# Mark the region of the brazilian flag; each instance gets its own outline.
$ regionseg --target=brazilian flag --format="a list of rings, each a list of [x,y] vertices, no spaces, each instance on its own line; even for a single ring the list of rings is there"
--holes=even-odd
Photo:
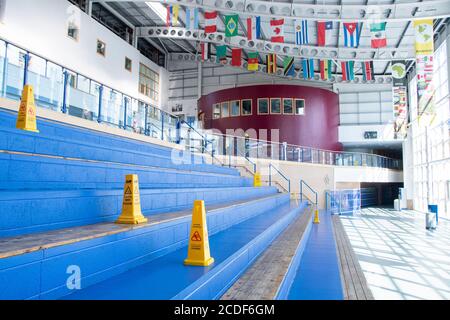
[[[225,15],[225,36],[228,37],[232,37],[238,35],[238,22],[239,18],[238,14],[234,14],[232,15]]]

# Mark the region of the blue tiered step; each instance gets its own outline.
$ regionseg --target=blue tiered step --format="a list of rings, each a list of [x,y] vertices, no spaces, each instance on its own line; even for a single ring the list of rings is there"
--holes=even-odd
[[[15,113],[0,111],[0,299],[103,299],[107,298],[138,299],[212,299],[220,297],[254,260],[304,209],[306,204],[291,204],[290,194],[280,194],[275,187],[252,187],[252,179],[241,177],[236,169],[206,164],[201,156],[188,154],[188,163],[174,163],[172,149],[149,143],[40,119],[38,123],[40,134],[15,130]],[[190,229],[192,205],[195,199],[205,200],[211,252],[216,262],[208,268],[184,266]],[[114,224],[121,211],[124,179],[126,174],[138,174],[142,212],[150,219],[148,223],[135,226]],[[80,269],[82,291],[73,291],[66,285],[73,266]]]

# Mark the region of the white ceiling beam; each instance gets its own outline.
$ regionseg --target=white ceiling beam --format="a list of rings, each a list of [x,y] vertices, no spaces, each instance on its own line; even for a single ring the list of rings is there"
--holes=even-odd
[[[188,30],[184,28],[174,27],[140,27],[136,28],[137,36],[147,38],[168,38],[207,42],[219,45],[227,45],[255,52],[264,53],[274,53],[283,56],[292,56],[296,58],[304,58],[323,59],[365,61],[369,60],[378,61],[390,61],[395,57],[396,59],[415,60],[415,54],[414,47],[400,48],[381,48],[377,49],[369,48],[351,48],[343,47],[339,48],[331,47],[322,47],[307,45],[298,45],[290,43],[272,43],[272,42],[258,39],[249,41],[246,37],[241,36],[237,36],[230,38],[225,37],[225,33],[217,32],[213,34],[205,34],[203,30]]]

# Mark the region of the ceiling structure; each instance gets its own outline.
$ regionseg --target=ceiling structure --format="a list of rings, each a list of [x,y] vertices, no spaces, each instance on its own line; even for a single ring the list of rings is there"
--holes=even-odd
[[[291,0],[189,0],[133,1],[117,0],[115,1],[94,1],[104,6],[134,28],[135,36],[144,38],[159,49],[167,53],[179,53],[179,59],[186,59],[186,53],[198,59],[198,42],[203,41],[212,43],[212,54],[214,55],[216,45],[228,44],[228,56],[231,57],[231,47],[243,47],[243,57],[245,61],[248,52],[259,52],[260,71],[264,73],[265,54],[270,53],[294,56],[296,60],[296,69],[300,70],[300,57],[319,59],[328,58],[333,60],[332,75],[331,82],[342,82],[340,60],[349,60],[362,61],[373,60],[375,78],[385,79],[389,78],[391,60],[407,59],[409,69],[414,63],[414,32],[412,20],[427,17],[433,17],[435,33],[445,25],[450,15],[450,0]],[[375,17],[386,23],[387,48],[372,49],[369,24]],[[344,48],[343,22],[357,21],[361,30],[358,48]],[[268,42],[269,22],[274,17],[285,17],[284,31],[285,37],[285,44],[276,44]],[[246,17],[261,16],[262,40],[247,42]],[[325,47],[317,47],[316,20],[333,21],[333,29]],[[295,45],[294,19],[308,19],[309,45]],[[186,7],[199,7],[200,18],[200,30],[196,32],[185,29]],[[202,30],[205,24],[203,13],[212,10],[217,10],[219,15],[217,22],[218,32],[213,35],[205,35]],[[239,31],[237,37],[225,38],[225,14],[239,13]],[[173,27],[166,27],[166,5],[180,4],[178,24]],[[315,61],[315,79],[310,81],[318,81],[319,63]],[[355,63],[355,75],[361,75],[362,71],[359,63]],[[300,71],[297,76],[301,78]]]

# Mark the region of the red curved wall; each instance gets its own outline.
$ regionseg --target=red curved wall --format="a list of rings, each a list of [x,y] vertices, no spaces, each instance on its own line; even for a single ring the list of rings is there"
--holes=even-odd
[[[342,150],[342,146],[338,141],[339,109],[338,95],[328,90],[310,87],[294,85],[259,85],[255,86],[247,86],[222,90],[203,96],[199,99],[199,112],[204,112],[204,129],[217,129],[224,133],[229,129],[255,129],[258,133],[260,129],[268,129],[270,138],[270,129],[279,129],[280,141],[291,144],[338,151]],[[277,98],[297,98],[305,100],[305,115],[257,115],[257,98]],[[216,119],[212,119],[212,104],[240,99],[252,99],[252,115]]]

